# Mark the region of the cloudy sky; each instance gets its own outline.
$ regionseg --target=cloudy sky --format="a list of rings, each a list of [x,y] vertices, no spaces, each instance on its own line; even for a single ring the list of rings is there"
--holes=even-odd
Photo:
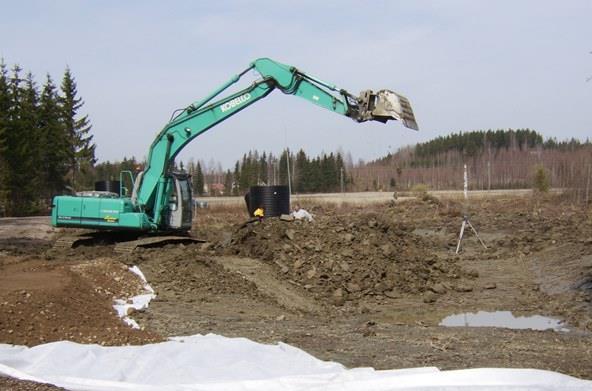
[[[339,148],[351,152],[355,159],[373,159],[401,146],[458,131],[506,128],[533,128],[548,137],[584,139],[592,134],[592,82],[586,82],[592,71],[592,1],[487,1],[483,0],[431,1],[36,1],[3,1],[0,16],[0,54],[9,65],[18,63],[42,81],[48,71],[58,82],[66,65],[71,68],[85,102],[84,111],[90,115],[99,160],[117,160],[127,156],[145,157],[155,134],[165,125],[172,111],[200,99],[259,57],[267,57],[292,65],[357,94],[360,90],[389,88],[407,96],[411,100],[421,131],[410,131],[396,122],[359,124],[278,91],[194,140],[181,154],[183,161],[193,157],[207,162],[215,160],[228,167],[248,149],[278,152],[287,145],[314,154]],[[256,78],[250,73],[244,87]]]

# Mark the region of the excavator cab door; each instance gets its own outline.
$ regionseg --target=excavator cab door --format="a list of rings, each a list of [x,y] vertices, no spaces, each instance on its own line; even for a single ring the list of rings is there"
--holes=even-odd
[[[174,230],[187,231],[191,229],[193,211],[192,210],[192,196],[190,175],[186,173],[172,173],[173,187],[169,200],[167,219],[167,223],[168,229]]]

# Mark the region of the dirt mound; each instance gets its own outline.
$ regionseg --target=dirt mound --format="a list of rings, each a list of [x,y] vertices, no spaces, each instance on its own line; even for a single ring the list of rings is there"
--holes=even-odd
[[[142,286],[135,275],[127,271],[126,267],[113,260],[101,259],[91,262],[77,262],[73,263],[53,261],[49,262],[36,259],[27,261],[11,262],[11,258],[7,257],[0,263],[1,274],[0,283],[0,342],[31,346],[52,341],[67,340],[83,343],[97,343],[105,345],[140,344],[162,340],[153,333],[131,329],[120,320],[112,307],[113,299],[129,297],[138,293]]]
[[[259,295],[255,286],[238,274],[228,272],[216,262],[202,254],[198,245],[168,245],[163,248],[143,249],[133,256],[135,263],[139,264],[142,270],[159,295],[158,301],[168,292],[176,292],[186,297],[198,295],[204,297],[220,295],[237,294],[243,296]]]
[[[407,294],[416,294],[428,291],[439,294],[466,285],[461,280],[475,276],[463,270],[457,265],[454,257],[441,258],[429,250],[439,245],[429,239],[413,234],[414,226],[407,223],[399,222],[391,210],[387,208],[383,214],[354,210],[348,215],[336,214],[328,210],[310,223],[302,221],[287,222],[276,219],[266,219],[261,223],[255,222],[242,227],[234,233],[229,243],[219,243],[217,250],[227,255],[236,255],[257,258],[276,265],[286,280],[294,281],[319,298],[330,298],[336,304],[370,295],[383,295],[391,297]]]

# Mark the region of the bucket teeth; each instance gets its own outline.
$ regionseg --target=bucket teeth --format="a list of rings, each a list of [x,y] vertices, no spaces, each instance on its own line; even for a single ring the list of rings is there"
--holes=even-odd
[[[418,126],[410,103],[407,98],[392,91],[386,90],[379,90],[376,95],[376,104],[372,112],[374,116],[399,120],[403,123],[404,126],[411,129],[418,130]]]
[[[375,92],[371,90],[362,91],[357,101],[359,106],[358,111],[354,111],[353,118],[359,122],[369,121],[371,120],[385,123],[391,120],[400,120],[404,126],[411,129],[418,130],[418,126],[409,100],[405,97],[389,90],[382,90]]]

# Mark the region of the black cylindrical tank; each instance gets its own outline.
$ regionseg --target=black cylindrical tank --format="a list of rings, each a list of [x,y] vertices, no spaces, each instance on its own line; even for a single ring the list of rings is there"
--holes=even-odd
[[[105,191],[120,194],[120,181],[99,181],[95,182],[95,191]]]
[[[250,216],[253,216],[254,211],[258,208],[263,208],[265,217],[272,217],[290,213],[290,196],[288,186],[282,186],[252,186],[245,198]]]

